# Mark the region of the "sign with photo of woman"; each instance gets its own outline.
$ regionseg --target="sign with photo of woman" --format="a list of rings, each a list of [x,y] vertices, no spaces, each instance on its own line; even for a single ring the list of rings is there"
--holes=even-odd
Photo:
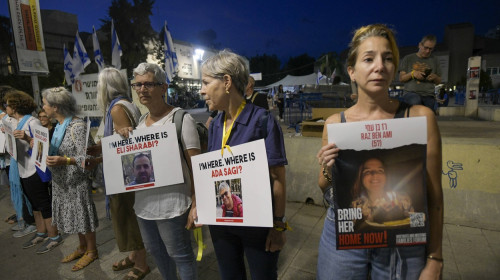
[[[225,150],[222,157],[220,150],[209,152],[192,157],[192,165],[197,205],[198,223],[212,225],[249,226],[272,227],[273,221],[270,180],[264,140],[260,139],[256,141],[230,147],[231,151]]]
[[[415,118],[405,118],[333,124],[328,125],[329,142],[334,142],[340,150],[333,169],[334,178],[333,182],[335,191],[333,201],[336,215],[337,249],[348,249],[405,246],[426,244],[428,228],[425,173],[427,131],[425,116]],[[334,139],[329,135],[336,135]]]
[[[8,152],[10,156],[16,160],[17,160],[17,151],[15,138],[13,134],[13,128],[10,123],[4,120],[2,120],[5,133],[6,143],[7,143],[6,148],[7,154]]]
[[[31,156],[32,160],[39,169],[45,172],[46,170],[46,159],[48,155],[49,145],[49,133],[48,129],[40,125],[31,125],[30,129],[33,135],[34,142]]]

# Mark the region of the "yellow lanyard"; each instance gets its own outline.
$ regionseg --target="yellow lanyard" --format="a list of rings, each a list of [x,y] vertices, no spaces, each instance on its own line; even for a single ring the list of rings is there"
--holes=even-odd
[[[236,115],[235,115],[227,133],[226,132],[226,126],[227,116],[225,115],[224,119],[223,134],[221,148],[221,156],[223,156],[223,152],[225,148],[232,154],[231,150],[229,145],[226,145],[227,142],[231,133],[233,126],[238,117],[244,108],[246,104],[246,102],[247,101],[243,100],[237,111]]]

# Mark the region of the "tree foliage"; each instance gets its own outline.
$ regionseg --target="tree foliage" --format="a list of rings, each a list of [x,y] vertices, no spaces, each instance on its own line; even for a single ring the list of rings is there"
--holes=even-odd
[[[281,73],[281,63],[276,55],[272,55],[262,54],[264,55],[259,55],[249,58],[250,68],[250,72],[255,73],[262,73],[262,81],[256,81],[256,86],[264,86],[275,82],[283,78],[286,74]]]
[[[101,43],[101,47],[103,54],[107,61],[111,62],[111,18],[114,22],[114,25],[122,48],[123,54],[121,58],[122,68],[127,70],[130,76],[132,69],[136,67],[139,63],[146,61],[148,51],[144,45],[152,40],[157,34],[151,26],[150,16],[152,15],[152,10],[155,0],[132,0],[132,2],[125,0],[113,0],[108,10],[108,14],[109,18],[105,19],[101,19],[102,23],[100,30],[107,35],[108,40]]]
[[[290,57],[283,70],[289,75],[298,76],[308,75],[314,72],[314,64],[316,60],[312,57],[305,53],[304,54],[294,57]]]

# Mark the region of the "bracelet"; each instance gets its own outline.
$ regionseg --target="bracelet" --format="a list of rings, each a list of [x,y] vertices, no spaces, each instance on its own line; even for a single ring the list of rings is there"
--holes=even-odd
[[[411,73],[411,78],[414,79],[415,79],[414,76],[414,70],[412,70]]]
[[[433,260],[440,262],[443,262],[444,261],[443,258],[439,258],[431,255],[428,255],[427,258]]]
[[[322,173],[325,179],[330,183],[332,183],[332,179],[329,175],[326,169],[325,168],[324,166],[322,172]]]
[[[71,163],[71,158],[70,157],[66,157],[67,161],[67,165],[70,165]]]
[[[288,222],[285,222],[284,225],[284,227],[281,227],[275,224],[273,224],[273,228],[278,231],[282,232],[287,230],[291,230],[293,229],[289,226]]]

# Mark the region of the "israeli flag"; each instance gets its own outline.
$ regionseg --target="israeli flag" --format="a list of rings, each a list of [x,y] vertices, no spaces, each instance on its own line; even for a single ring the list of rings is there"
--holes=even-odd
[[[77,30],[75,37],[75,42],[73,56],[73,73],[75,77],[77,77],[82,73],[83,73],[86,66],[90,64],[90,59],[79,35],[79,33]]]
[[[93,32],[92,36],[93,42],[94,56],[94,60],[98,66],[98,71],[100,72],[104,67],[104,62],[103,57],[101,52],[100,47],[98,40],[97,34],[94,25],[93,28]]]
[[[74,80],[74,77],[72,69],[73,67],[73,59],[69,53],[65,45],[65,43],[63,47],[64,55],[64,70],[66,83],[69,85],[73,84]]]
[[[112,64],[117,70],[121,69],[121,62],[122,50],[116,31],[114,27],[114,21],[112,20],[111,28],[112,40]]]
[[[326,77],[319,71],[318,72],[317,79],[316,83],[317,81],[317,85],[319,85],[321,80]]]
[[[164,41],[165,63],[165,71],[167,75],[167,82],[169,85],[172,81],[174,76],[177,71],[178,60],[173,46],[173,43],[170,32],[168,29],[167,23],[165,20],[164,29]]]

